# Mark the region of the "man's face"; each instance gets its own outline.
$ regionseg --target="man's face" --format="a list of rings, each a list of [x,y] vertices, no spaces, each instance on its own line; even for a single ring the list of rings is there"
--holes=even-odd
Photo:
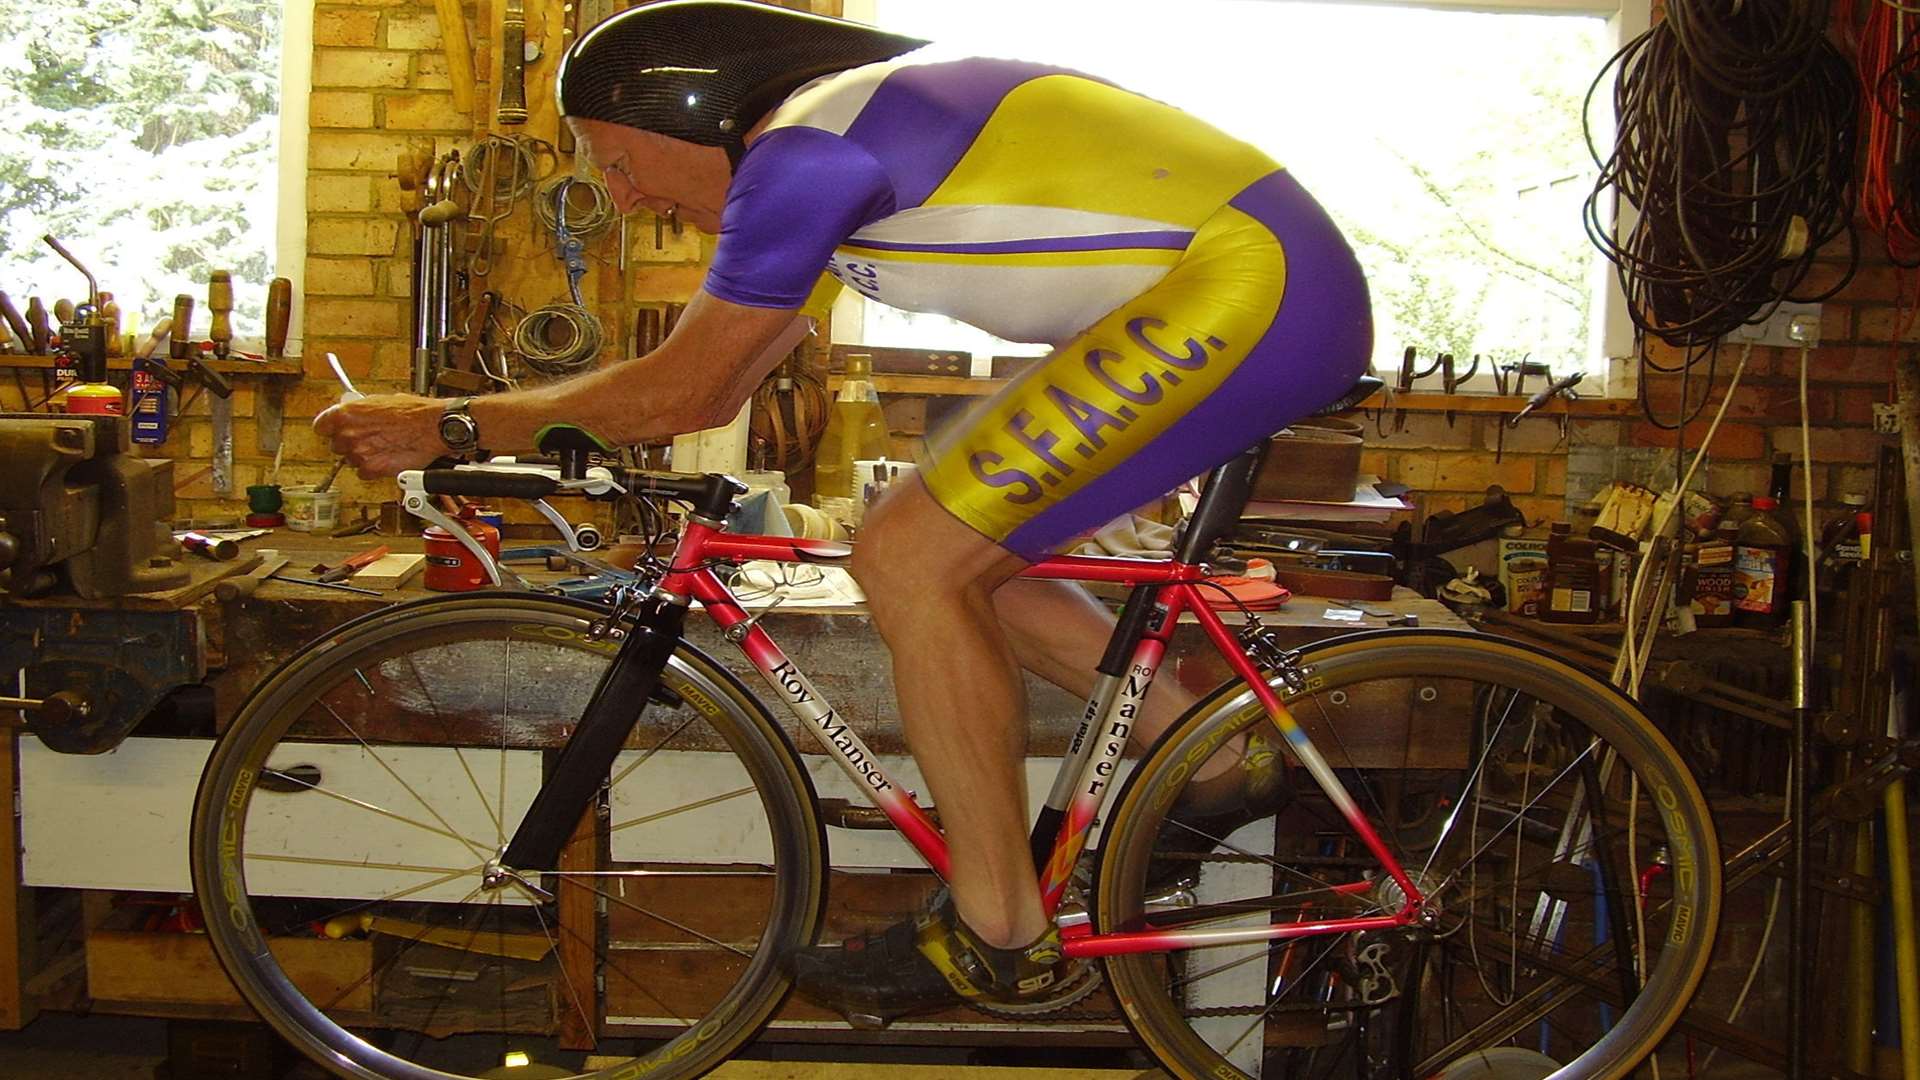
[[[711,229],[704,218],[719,208],[712,192],[704,191],[697,181],[706,148],[653,133],[601,121],[568,118],[577,140],[577,149],[602,175],[615,206],[624,214],[643,207],[659,215],[677,207],[686,221],[706,231],[717,231],[717,216]]]

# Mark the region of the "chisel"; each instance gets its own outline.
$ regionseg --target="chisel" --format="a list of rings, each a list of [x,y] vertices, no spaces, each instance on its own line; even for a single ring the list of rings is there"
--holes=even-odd
[[[51,349],[52,331],[49,321],[49,313],[37,295],[30,297],[26,317],[33,336],[31,344],[34,355],[48,355]]]
[[[25,319],[5,292],[0,292],[0,316],[4,316],[7,327],[18,339],[24,352],[32,348],[33,334]]]

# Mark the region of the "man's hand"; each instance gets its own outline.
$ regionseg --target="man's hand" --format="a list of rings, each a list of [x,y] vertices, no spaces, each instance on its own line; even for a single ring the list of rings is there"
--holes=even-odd
[[[422,468],[447,452],[437,427],[446,403],[439,399],[396,394],[371,396],[327,408],[313,420],[314,431],[331,440],[332,449],[354,467],[363,479],[373,480],[393,476],[406,469]]]

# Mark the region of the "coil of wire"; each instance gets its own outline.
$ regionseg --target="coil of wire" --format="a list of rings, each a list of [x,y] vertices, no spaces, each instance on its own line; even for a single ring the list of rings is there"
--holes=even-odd
[[[584,241],[590,241],[604,234],[617,222],[619,217],[607,188],[599,180],[565,175],[550,180],[541,186],[534,205],[542,229],[549,234],[555,233],[563,219],[569,234]],[[585,192],[586,204],[581,206],[580,194]]]
[[[554,304],[529,312],[517,325],[514,332],[514,348],[524,365],[538,374],[552,378],[561,378],[586,369],[594,363],[604,342],[604,331],[598,319],[586,309],[570,304]]]
[[[1850,65],[1825,36],[1826,6],[1799,0],[1672,0],[1665,20],[1621,49],[1598,74],[1587,96],[1588,141],[1600,174],[1583,212],[1591,241],[1615,264],[1637,328],[1680,347],[1705,347],[1784,299],[1815,302],[1833,296],[1852,277],[1853,264],[1829,287],[1803,289],[1821,248],[1853,228],[1856,93]],[[1595,96],[1610,72],[1616,73],[1612,91],[1617,135],[1605,154],[1595,147],[1592,112]],[[1612,225],[1615,194],[1640,212],[1630,233],[1617,238]]]

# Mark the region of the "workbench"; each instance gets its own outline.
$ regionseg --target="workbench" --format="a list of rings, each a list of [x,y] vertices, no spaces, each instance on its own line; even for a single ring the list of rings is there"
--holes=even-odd
[[[113,921],[108,897],[131,890],[156,897],[191,892],[184,853],[191,798],[214,731],[224,728],[249,691],[306,644],[353,618],[395,603],[437,596],[414,583],[374,598],[269,579],[249,597],[228,602],[214,598],[212,587],[260,548],[271,548],[291,560],[283,573],[294,578],[377,543],[399,552],[420,550],[419,537],[362,536],[338,539],[282,531],[244,543],[241,559],[229,565],[195,560],[193,582],[167,597],[127,601],[119,610],[169,605],[195,628],[205,676],[185,700],[138,730],[115,753],[89,757],[54,753],[27,735],[3,763],[20,769],[20,847],[25,885],[79,893],[93,1008],[147,1015],[205,1017],[244,1016],[200,939],[189,935],[131,932]],[[889,658],[861,607],[805,608],[782,606],[765,615],[762,624],[861,734],[903,786],[923,790],[901,734]],[[916,903],[935,884],[903,841],[890,833],[832,831],[836,875],[828,936],[873,928]],[[1130,1038],[1116,1019],[1062,1020],[1064,1027],[1024,1030],[964,1009],[889,1030],[888,1041],[966,1042],[1061,1038],[1119,1044]],[[1027,771],[1035,802],[1042,797],[1083,710],[1083,701],[1029,677],[1031,733]],[[1385,623],[1377,614],[1350,621],[1327,618],[1345,603],[1298,596],[1283,609],[1260,617],[1289,647]],[[1228,673],[1194,625],[1180,627],[1166,672],[1199,693],[1224,680]],[[835,1017],[796,1000],[775,1021],[782,1038],[855,1038]],[[1391,601],[1367,602],[1369,611],[1416,616],[1422,626],[1465,628],[1444,606],[1401,589]],[[690,639],[759,691],[760,677],[705,619],[688,622]],[[67,602],[70,617],[84,619],[116,615],[116,607]],[[320,942],[321,964],[340,963],[350,943]],[[821,755],[815,780],[830,797],[831,767]],[[63,607],[51,598],[30,606],[43,614]],[[564,575],[520,571],[535,583]],[[804,753],[817,749],[790,724]],[[55,956],[52,963],[74,970],[76,960]]]

